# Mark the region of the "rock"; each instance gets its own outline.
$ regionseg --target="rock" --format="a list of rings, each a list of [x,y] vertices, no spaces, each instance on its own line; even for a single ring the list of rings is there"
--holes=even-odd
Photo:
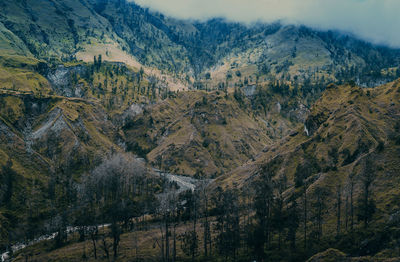
[[[247,97],[250,97],[254,95],[256,91],[256,85],[250,85],[243,88],[244,95]]]
[[[297,108],[290,110],[289,115],[290,118],[302,123],[304,123],[306,120],[310,112],[310,110],[303,104],[299,104]]]
[[[9,258],[9,254],[10,253],[6,252],[2,254],[1,255],[1,262],[3,262],[7,261],[10,257]]]
[[[47,76],[46,76],[50,83],[51,83],[52,87],[57,94],[69,97],[83,97],[83,92],[80,87],[74,87],[71,82],[72,76],[74,74],[82,74],[88,69],[85,67],[80,65],[78,66],[66,67],[60,64],[55,70],[48,72]]]
[[[278,102],[276,105],[276,109],[278,113],[280,113],[282,108],[281,104]]]
[[[308,136],[310,136],[314,134],[323,123],[327,121],[329,117],[329,113],[324,112],[320,112],[314,115],[310,115],[307,119],[305,123],[305,126],[308,131]]]

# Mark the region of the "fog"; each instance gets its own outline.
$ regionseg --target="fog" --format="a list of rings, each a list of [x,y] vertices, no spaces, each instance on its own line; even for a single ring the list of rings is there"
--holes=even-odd
[[[249,24],[256,22],[274,22],[278,20],[286,24],[301,24],[318,29],[324,30],[333,29],[351,33],[365,40],[378,44],[385,44],[394,47],[400,47],[400,0],[135,0],[136,3],[142,6],[169,16],[182,19],[205,20],[218,17],[226,19],[230,21],[241,22]]]

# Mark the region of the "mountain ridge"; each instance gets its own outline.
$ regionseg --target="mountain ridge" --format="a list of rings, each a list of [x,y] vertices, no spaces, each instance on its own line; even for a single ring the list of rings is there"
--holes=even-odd
[[[135,4],[122,1],[105,1],[95,0],[78,2],[71,0],[66,2],[44,2],[48,8],[37,9],[32,5],[33,1],[11,2],[2,2],[3,10],[1,21],[7,28],[21,39],[38,58],[50,58],[62,51],[65,60],[74,59],[78,52],[78,57],[83,58],[87,52],[93,55],[99,55],[87,49],[97,45],[109,45],[110,51],[132,56],[136,66],[155,68],[180,81],[187,86],[191,86],[196,82],[207,83],[205,76],[211,69],[221,63],[229,63],[229,67],[238,63],[257,67],[242,77],[236,77],[235,70],[224,69],[212,84],[214,88],[231,76],[235,82],[244,77],[263,78],[271,81],[288,79],[289,82],[320,81],[322,77],[327,78],[322,82],[351,79],[369,83],[364,74],[380,74],[383,69],[387,71],[399,63],[399,51],[372,45],[349,36],[334,32],[321,32],[312,30],[303,26],[286,26],[278,24],[261,24],[250,27],[236,23],[230,23],[220,19],[216,19],[201,23],[178,20],[148,11]],[[46,25],[57,23],[58,29],[57,35]],[[259,57],[248,63],[247,59],[255,55]],[[234,57],[241,52],[249,57]],[[310,49],[314,50],[314,57],[308,56]],[[28,29],[25,20],[29,21],[32,26]],[[62,45],[57,40],[65,38]],[[44,13],[53,10],[52,15]],[[55,19],[51,23],[47,23],[50,19]],[[259,49],[259,55],[254,51]],[[107,61],[107,55],[102,56]],[[93,60],[85,58],[86,62]],[[110,59],[115,61],[111,54]]]
[[[171,190],[180,186],[161,178],[164,172],[212,182],[210,186],[202,188],[204,201],[210,204],[201,215],[208,216],[208,210],[217,223],[232,218],[235,211],[247,241],[271,225],[260,228],[256,202],[266,195],[256,195],[260,187],[272,197],[269,207],[274,215],[278,204],[286,217],[279,219],[264,216],[264,220],[279,226],[271,231],[271,246],[263,250],[283,259],[304,260],[323,248],[334,247],[352,256],[363,256],[396,249],[396,235],[384,231],[397,232],[398,226],[389,221],[398,219],[400,122],[400,50],[370,44],[340,32],[315,30],[299,25],[285,25],[280,23],[247,25],[216,19],[201,22],[175,19],[122,0],[0,0],[0,250],[6,249],[10,244],[58,230],[61,236],[66,225],[88,226],[114,221],[110,232],[101,232],[103,240],[112,236],[116,227],[126,231],[132,217],[155,217],[157,223],[168,216],[160,213]],[[304,227],[313,229],[302,237],[300,230],[294,229],[294,239],[305,245],[309,236],[314,246],[289,257],[282,254],[293,250],[289,234],[293,237],[293,225],[300,226],[300,217],[290,225],[291,213],[308,206],[313,210],[304,212]],[[367,207],[376,212],[364,214],[349,228],[349,198],[360,199],[366,187],[372,202],[365,204],[354,201],[356,212]],[[192,220],[192,191],[179,196],[183,222]],[[319,218],[325,224],[316,231],[316,205],[327,207]],[[134,165],[147,166],[137,179]],[[370,247],[379,241],[375,234],[390,237],[375,247]],[[240,221],[247,216],[252,221],[244,228]],[[368,223],[376,223],[376,228],[365,229]],[[343,211],[346,216],[346,230],[343,224]],[[113,212],[115,204],[122,212]],[[95,194],[96,189],[108,195]],[[274,220],[282,220],[282,228]],[[279,245],[279,253],[271,250]],[[281,251],[281,240],[286,244]]]

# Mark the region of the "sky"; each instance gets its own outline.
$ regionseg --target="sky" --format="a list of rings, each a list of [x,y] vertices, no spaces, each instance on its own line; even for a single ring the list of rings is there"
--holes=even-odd
[[[230,21],[241,22],[249,24],[256,22],[274,22],[278,20],[286,24],[302,24],[316,29],[325,30],[338,30],[354,34],[360,38],[378,44],[383,44],[400,48],[400,0],[131,0],[142,6],[169,16],[182,19],[203,20],[214,18],[224,18]]]

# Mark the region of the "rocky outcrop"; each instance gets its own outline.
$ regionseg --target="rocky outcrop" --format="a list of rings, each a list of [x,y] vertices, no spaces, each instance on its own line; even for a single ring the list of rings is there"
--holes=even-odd
[[[305,130],[308,130],[307,135],[310,136],[314,134],[319,128],[329,117],[329,112],[320,112],[314,115],[311,115],[306,119],[305,124]]]
[[[67,67],[63,65],[59,65],[56,69],[48,71],[46,75],[47,78],[51,84],[54,91],[59,95],[67,97],[79,97],[79,98],[83,97],[84,93],[80,85],[74,82],[74,77],[75,79],[77,74],[82,75],[89,69],[82,65],[77,66]]]

